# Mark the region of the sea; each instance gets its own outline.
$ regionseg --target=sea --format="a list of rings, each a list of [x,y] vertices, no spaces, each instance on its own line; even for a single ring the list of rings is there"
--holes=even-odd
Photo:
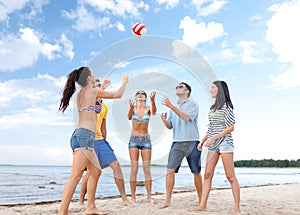
[[[60,200],[64,186],[69,176],[71,170],[71,166],[46,166],[14,165],[0,165],[0,205],[31,204],[31,203],[50,202]],[[241,187],[257,186],[278,184],[295,183],[300,183],[300,168],[234,168]],[[99,180],[96,195],[97,198],[120,196],[115,184],[111,168],[105,168]],[[187,166],[182,166],[176,176],[174,190],[176,192],[194,190],[193,176]],[[151,167],[153,183],[152,188],[152,193],[165,193],[165,182],[166,166],[155,165]],[[229,188],[230,185],[226,178],[223,167],[216,166],[212,187],[215,188]],[[130,166],[121,166],[124,176],[126,192],[130,195],[129,180]],[[137,180],[143,183],[143,170],[140,166]],[[77,187],[72,199],[78,199],[80,190],[80,182]],[[145,194],[145,186],[137,186],[137,194]]]

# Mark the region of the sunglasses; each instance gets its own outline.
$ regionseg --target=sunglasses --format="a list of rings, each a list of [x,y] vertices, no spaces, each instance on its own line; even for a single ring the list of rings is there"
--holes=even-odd
[[[100,82],[99,84],[95,85],[94,88],[97,87],[101,87],[101,86]]]
[[[180,85],[175,87],[177,88],[176,89],[180,88],[178,89],[181,89],[185,87],[181,85]]]
[[[146,97],[146,93],[142,91],[140,91],[136,93],[136,97],[138,95],[145,95]]]

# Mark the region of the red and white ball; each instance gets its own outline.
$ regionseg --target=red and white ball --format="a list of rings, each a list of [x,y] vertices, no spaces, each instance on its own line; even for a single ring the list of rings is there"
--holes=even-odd
[[[141,37],[145,35],[147,31],[145,24],[144,24],[140,22],[136,23],[134,26],[133,24],[132,30],[133,34],[138,37]]]

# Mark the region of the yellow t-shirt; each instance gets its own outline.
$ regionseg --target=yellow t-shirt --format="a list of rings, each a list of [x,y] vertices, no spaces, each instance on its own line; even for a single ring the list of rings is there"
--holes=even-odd
[[[101,103],[101,110],[99,114],[97,114],[96,130],[95,133],[95,140],[100,140],[104,139],[102,135],[101,127],[102,125],[103,120],[107,120],[106,119],[108,112],[108,107],[105,103]]]

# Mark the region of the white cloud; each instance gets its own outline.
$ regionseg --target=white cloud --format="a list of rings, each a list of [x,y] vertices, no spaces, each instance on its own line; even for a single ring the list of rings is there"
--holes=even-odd
[[[66,77],[55,78],[49,75],[37,75],[37,77],[30,78],[26,79],[14,79],[3,82],[0,82],[0,90],[1,92],[0,97],[1,105],[0,107],[11,106],[13,102],[18,100],[19,102],[23,100],[25,101],[28,99],[27,103],[34,105],[38,104],[44,100],[49,101],[56,101],[63,88],[63,84],[66,80]]]
[[[259,58],[255,56],[257,52],[255,47],[257,46],[256,42],[254,41],[240,41],[239,43],[239,47],[243,48],[242,59],[241,59],[243,63],[252,64],[259,63],[263,61]]]
[[[223,41],[221,45],[222,49],[222,50],[219,51],[221,52],[218,52],[215,54],[218,60],[219,59],[232,59],[232,60],[236,58],[237,56],[232,49],[229,48],[227,42],[225,41]]]
[[[227,48],[225,49],[223,49],[220,54],[221,54],[222,57],[226,59],[230,59],[235,57],[235,55],[231,49]]]
[[[43,12],[42,7],[50,2],[48,1],[50,0],[31,0],[30,4],[28,4],[28,5],[30,9],[29,13],[22,13],[24,14],[20,15],[21,19],[26,20],[38,19],[42,16]]]
[[[265,121],[260,121],[260,123],[255,122],[254,117],[252,121],[247,121],[247,123],[239,123],[235,128],[233,133],[235,156],[234,154],[235,160],[246,159],[271,159],[269,158],[277,159],[299,159],[300,144],[295,143],[295,139],[297,139],[298,127],[298,121],[290,121],[288,120],[285,122],[276,121],[272,122]],[[257,141],[253,141],[249,136],[249,130],[251,130],[255,133]],[[271,148],[269,144],[262,144],[265,143],[272,143]]]
[[[300,31],[296,28],[299,26],[300,12],[300,0],[296,0],[279,4],[275,4],[268,9],[275,14],[271,18],[267,23],[266,40],[272,45],[272,49],[278,56],[279,61],[283,62],[287,62],[291,64],[291,66],[288,70],[283,73],[276,76],[270,76],[273,83],[272,87],[281,88],[289,88],[294,87],[300,85],[300,57],[299,59],[300,51]]]
[[[50,125],[63,126],[68,125],[72,125],[73,121],[71,115],[64,115],[58,112],[58,108],[64,84],[66,80],[66,77],[55,78],[47,74],[45,75],[39,75],[36,77],[28,79],[11,80],[4,82],[0,82],[0,92],[1,90],[0,99],[0,128],[3,129],[19,126]],[[71,98],[70,105],[71,110],[73,106],[73,102]],[[11,107],[8,110],[7,107]]]
[[[251,17],[250,17],[249,21],[260,22],[262,21],[262,17],[260,15],[256,15]]]
[[[63,47],[64,47],[63,52],[65,56],[69,57],[70,60],[72,60],[75,54],[73,50],[73,45],[72,41],[69,40],[65,35],[66,34],[62,34],[60,39],[59,42],[62,43]]]
[[[42,55],[46,57],[50,60],[56,57],[59,57],[59,53],[69,49],[70,52],[70,46],[66,46],[64,50],[57,44],[52,44],[41,41],[44,39],[42,35],[30,28],[20,28],[17,35],[12,34],[3,36],[0,33],[0,70],[7,71],[13,71],[18,69],[32,66],[37,60],[40,55]],[[67,41],[66,39],[61,41],[66,45]],[[64,54],[70,54],[69,52]]]
[[[196,20],[191,19],[188,15],[181,20],[180,24],[179,29],[183,29],[183,39],[182,37],[183,42],[193,47],[195,47],[200,43],[210,42],[217,38],[224,36],[226,34],[224,31],[223,25],[220,23],[213,22],[205,23],[204,22],[196,23]]]
[[[116,27],[119,31],[123,32],[121,31],[125,31],[125,27],[121,22],[117,22],[108,26],[111,28],[112,28]]]
[[[83,6],[79,6],[75,11],[67,12],[69,11],[63,11],[63,16],[67,18],[72,20],[76,20],[75,25],[73,25],[74,28],[79,31],[86,31],[100,29],[107,27],[109,25],[109,21],[110,21],[109,17],[98,18],[91,13]]]
[[[100,12],[105,12],[111,14],[115,16],[128,17],[140,17],[141,15],[139,11],[139,9],[149,10],[149,5],[142,2],[136,3],[132,1],[128,0],[100,0],[102,1],[96,0],[80,0],[80,4],[84,5],[85,4],[91,6]]]
[[[300,61],[295,61],[294,63],[293,61],[291,68],[280,74],[276,76],[271,75],[270,78],[273,83],[270,87],[278,89],[285,89],[299,86],[300,84]]]
[[[207,16],[211,14],[217,13],[228,1],[226,0],[193,0],[192,3],[192,5],[194,5],[198,11],[198,15],[201,16]]]
[[[72,126],[74,123],[71,118],[62,114],[58,112],[58,106],[54,106],[45,107],[22,109],[22,111],[17,111],[19,112],[9,115],[5,115],[1,117],[0,118],[0,128],[3,129],[12,128],[18,126],[27,126],[25,127],[34,126],[44,125],[47,126]]]
[[[166,9],[168,9],[166,10],[171,9],[177,6],[179,2],[179,0],[157,0],[157,1],[159,5],[164,4],[166,4]]]
[[[9,15],[10,14],[16,11],[24,9],[27,6],[29,6],[30,10],[28,14],[27,15],[23,15],[23,18],[31,19],[35,17],[42,12],[41,8],[45,5],[48,4],[48,0],[7,0],[5,1],[1,0],[0,5],[0,21],[3,21],[7,19]]]
[[[216,52],[214,51],[206,53],[205,52],[205,57],[204,57],[206,60],[210,65],[221,66],[225,66],[233,63],[237,63],[240,62],[241,58],[239,54],[234,50],[229,48],[223,48]]]
[[[125,31],[125,27],[122,23],[118,21],[114,23],[110,23],[112,15],[113,16],[126,18],[128,17],[132,18],[133,17],[137,18],[141,17],[140,9],[147,11],[150,9],[149,5],[143,2],[136,3],[129,0],[118,0],[114,1],[110,0],[100,0],[102,1],[94,0],[80,0],[78,6],[75,10],[67,11],[63,11],[62,16],[63,16],[71,20],[75,20],[75,24],[73,26],[76,30],[81,31],[102,30],[108,28],[112,28],[116,27],[120,31]]]
[[[125,31],[125,28],[123,24],[119,22],[117,22],[116,25],[119,31]]]
[[[149,11],[150,10],[150,6],[142,1],[143,2],[140,2],[137,4],[138,8],[142,8],[146,11]]]

